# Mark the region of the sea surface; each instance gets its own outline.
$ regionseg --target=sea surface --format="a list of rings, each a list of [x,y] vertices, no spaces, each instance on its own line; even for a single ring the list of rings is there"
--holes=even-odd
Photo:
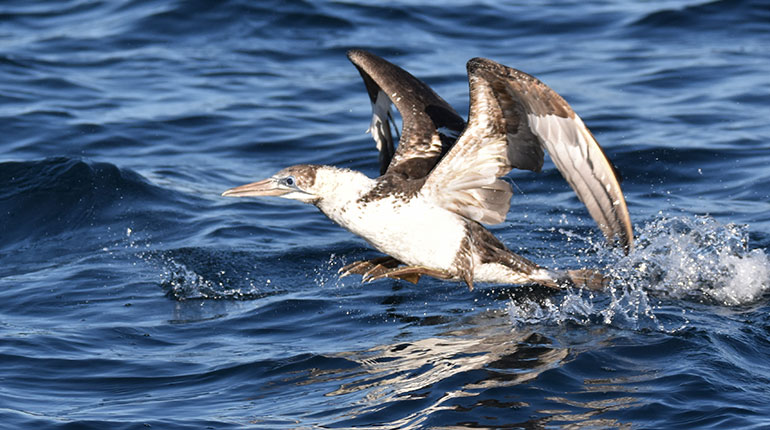
[[[0,428],[6,429],[425,429],[607,429],[770,429],[770,3],[758,0],[701,0],[500,2],[496,1],[314,1],[11,0],[0,3]],[[461,284],[424,278],[417,285],[386,279],[362,285],[359,275],[339,279],[336,271],[346,263],[378,255],[367,243],[329,221],[312,206],[279,199],[221,198],[224,189],[263,178],[295,163],[333,164],[377,175],[377,154],[369,134],[370,106],[361,78],[344,54],[351,48],[365,48],[400,65],[428,83],[464,116],[468,107],[466,60],[480,55],[533,74],[564,96],[587,123],[620,172],[638,242],[630,256],[606,247],[597,227],[549,160],[542,173],[512,172],[515,194],[506,222],[490,228],[510,249],[553,269],[599,267],[614,278],[607,292],[553,291],[531,286],[479,285],[473,292]]]

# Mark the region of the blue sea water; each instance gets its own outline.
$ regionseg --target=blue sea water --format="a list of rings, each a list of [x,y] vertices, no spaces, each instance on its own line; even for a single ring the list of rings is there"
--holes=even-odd
[[[10,0],[0,6],[0,428],[122,429],[281,428],[640,428],[770,428],[770,39],[770,4],[759,0],[559,1],[526,3],[458,0],[439,5],[425,1],[384,2],[85,0],[27,2]],[[555,294],[542,288],[482,285],[472,292],[462,285],[425,278],[417,285],[387,279],[363,285],[358,277],[336,277],[344,263],[377,255],[365,242],[333,224],[314,208],[289,201],[221,198],[224,189],[262,178],[294,163],[334,164],[377,175],[377,157],[367,129],[371,110],[360,76],[344,55],[351,48],[371,49],[422,78],[465,115],[468,103],[465,61],[480,55],[538,76],[566,98],[586,122],[620,171],[637,237],[637,247],[628,257],[604,247],[599,230],[550,162],[540,174],[513,172],[516,193],[506,222],[491,229],[512,249],[550,268],[600,267],[615,277],[608,292],[568,290]]]

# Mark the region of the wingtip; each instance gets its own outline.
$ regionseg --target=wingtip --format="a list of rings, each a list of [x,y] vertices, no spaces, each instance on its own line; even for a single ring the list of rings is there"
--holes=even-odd
[[[622,241],[622,245],[623,249],[625,255],[629,255],[633,250],[634,248],[633,238],[633,234],[631,232],[631,236],[624,237]]]
[[[466,64],[466,68],[469,73],[471,73],[477,69],[479,68],[479,67],[485,59],[481,57],[474,57],[469,60]]]
[[[498,66],[499,64],[493,61],[486,58],[480,57],[475,57],[466,62],[466,67],[469,74],[474,72],[479,69],[487,69],[491,67]]]
[[[613,247],[620,247],[623,251],[624,255],[629,255],[634,248],[634,241],[633,230],[630,224],[624,224],[621,231],[617,231],[611,236],[607,236],[607,242],[608,246]]]
[[[620,212],[616,215],[618,216],[621,228],[617,234],[620,244],[623,248],[624,254],[627,255],[634,250],[634,230],[629,211],[628,210],[628,204],[621,190],[622,206],[621,204]],[[619,187],[620,178],[616,177]]]
[[[348,60],[357,65],[364,61],[371,60],[372,58],[376,58],[376,56],[370,52],[359,48],[355,48],[348,50],[346,53]]]
[[[347,57],[351,60],[365,52],[367,52],[357,48],[354,48],[349,50],[346,53]]]

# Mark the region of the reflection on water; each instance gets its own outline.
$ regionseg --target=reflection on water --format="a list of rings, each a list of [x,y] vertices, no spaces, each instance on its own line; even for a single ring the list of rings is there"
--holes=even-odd
[[[510,321],[504,313],[491,312],[475,316],[458,328],[424,339],[378,346],[367,350],[342,353],[337,357],[359,364],[356,369],[323,370],[310,373],[303,384],[333,384],[336,388],[324,394],[330,397],[344,397],[355,406],[333,421],[335,425],[371,428],[469,428],[506,427],[540,428],[569,423],[572,427],[624,428],[624,424],[599,415],[612,411],[639,405],[640,400],[623,387],[624,379],[588,379],[571,382],[578,385],[576,392],[563,393],[560,381],[551,386],[551,378],[568,377],[559,369],[576,358],[581,350],[559,346],[558,334],[548,335],[530,330],[511,329]],[[601,330],[582,335],[594,346],[610,341],[613,336]],[[552,371],[538,390],[533,390],[537,379],[547,371]],[[495,425],[485,426],[481,421],[488,421],[494,416]],[[546,409],[534,409],[544,404],[553,405]],[[382,417],[390,417],[391,421],[383,422]],[[498,389],[506,387],[505,395]],[[511,390],[519,385],[520,390]]]
[[[745,227],[720,224],[709,217],[658,218],[640,228],[636,250],[627,256],[597,254],[598,266],[608,268],[614,279],[609,290],[601,293],[571,289],[559,292],[534,286],[501,287],[484,289],[495,310],[457,318],[463,312],[417,317],[402,301],[423,302],[419,294],[379,297],[381,307],[365,310],[403,324],[399,332],[376,332],[380,345],[354,351],[318,353],[329,348],[297,348],[297,343],[329,330],[328,322],[348,313],[352,306],[342,306],[337,314],[330,310],[330,300],[311,291],[330,287],[340,298],[349,291],[339,284],[328,285],[336,276],[337,259],[333,256],[318,269],[318,258],[291,261],[296,270],[313,273],[306,296],[287,293],[276,281],[275,259],[244,252],[186,248],[139,252],[139,257],[160,269],[160,286],[174,302],[172,323],[232,319],[234,314],[242,314],[243,329],[264,336],[258,343],[281,344],[289,358],[259,362],[257,369],[271,369],[260,376],[259,392],[272,399],[291,398],[289,403],[271,400],[267,414],[264,403],[254,410],[261,423],[294,428],[303,423],[332,428],[629,428],[635,411],[669,404],[659,398],[689,396],[687,383],[697,385],[699,376],[690,377],[690,369],[674,372],[675,384],[661,369],[655,355],[667,356],[671,349],[692,350],[678,341],[691,336],[691,310],[672,297],[715,302],[725,305],[748,305],[767,292],[770,261],[763,250],[751,250]],[[665,334],[656,346],[649,343],[646,333]],[[630,343],[644,346],[629,352],[625,337],[639,336]],[[290,334],[282,326],[301,321]],[[367,328],[337,325],[356,332]],[[232,379],[249,381],[252,374]],[[253,307],[259,309],[256,313],[242,312]]]

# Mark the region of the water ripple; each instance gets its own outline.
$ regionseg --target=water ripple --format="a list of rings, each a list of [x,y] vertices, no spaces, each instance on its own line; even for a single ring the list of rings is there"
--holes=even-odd
[[[770,8],[755,0],[682,1],[674,0],[626,3],[560,1],[535,5],[459,0],[440,5],[423,2],[193,1],[10,1],[0,7],[0,124],[4,159],[0,161],[0,374],[0,421],[13,428],[547,428],[767,428],[769,321],[768,125],[763,114],[770,91],[767,42]],[[607,292],[557,291],[531,286],[479,285],[477,289],[425,278],[417,286],[388,279],[362,285],[358,277],[337,278],[337,270],[350,261],[378,256],[365,242],[330,222],[314,208],[276,199],[223,199],[226,188],[268,176],[291,163],[320,163],[378,172],[374,144],[365,131],[372,115],[363,84],[344,54],[350,48],[368,48],[422,77],[464,115],[468,105],[467,59],[482,55],[534,74],[565,96],[589,126],[620,171],[638,237],[636,249],[628,257],[605,248],[599,230],[549,160],[540,175],[517,171],[510,176],[516,191],[507,222],[490,228],[513,250],[544,265],[559,268],[598,267],[614,275]]]

